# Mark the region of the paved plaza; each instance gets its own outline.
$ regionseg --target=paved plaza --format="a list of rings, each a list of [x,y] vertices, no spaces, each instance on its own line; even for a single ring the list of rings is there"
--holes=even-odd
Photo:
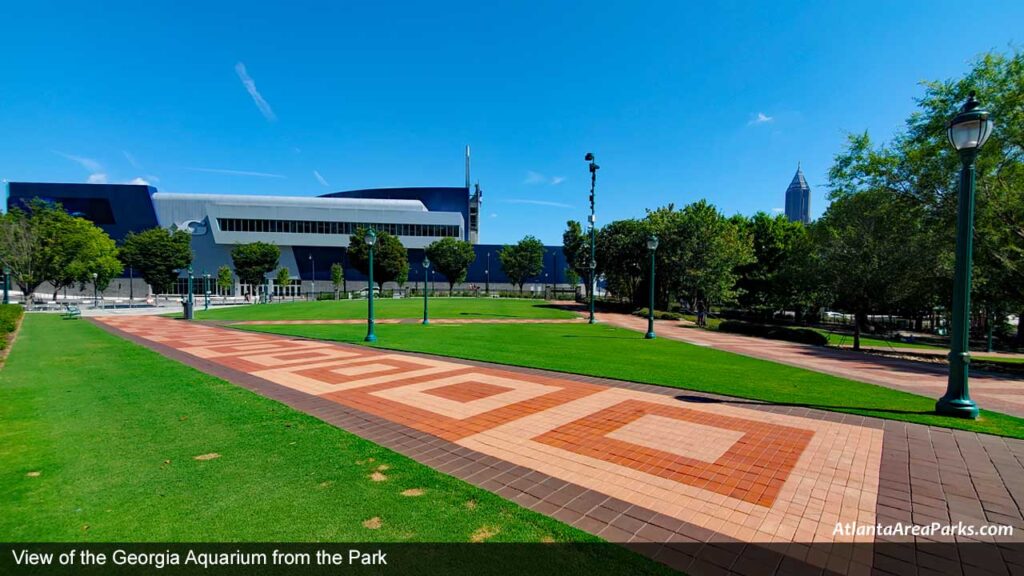
[[[1024,558],[1007,543],[1024,539],[1024,441],[802,408],[777,406],[645,385],[236,330],[157,317],[108,317],[95,320],[103,327],[168,356],[272,398],[530,508],[614,542],[641,545],[638,550],[689,574],[823,573],[958,574],[965,570],[1007,574],[1024,569]],[[836,535],[836,523],[933,523],[1010,524],[1018,529],[1014,538],[956,537],[956,542],[997,542],[995,546],[942,547],[922,538]]]

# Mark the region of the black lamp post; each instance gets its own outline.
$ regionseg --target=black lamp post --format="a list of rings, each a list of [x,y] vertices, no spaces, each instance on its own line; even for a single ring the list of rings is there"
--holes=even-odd
[[[654,330],[655,287],[654,278],[655,280],[655,254],[659,241],[656,235],[651,235],[648,239],[646,244],[650,255],[649,296],[648,330],[645,336],[646,339],[654,339],[656,336]]]
[[[4,281],[3,288],[3,293],[2,304],[6,305],[9,304],[10,271],[10,267],[4,265],[3,270]]]
[[[947,135],[950,143],[959,153],[961,164],[957,225],[951,349],[949,356],[950,370],[946,394],[936,402],[936,412],[943,415],[973,419],[977,418],[979,411],[975,402],[970,398],[968,386],[970,357],[969,342],[970,303],[975,185],[975,161],[979,150],[985,143],[993,131],[993,123],[988,112],[978,108],[979,104],[972,90],[967,101],[949,124]]]
[[[595,158],[593,154],[589,152],[585,156],[585,161],[589,162],[589,169],[591,176],[591,187],[589,199],[591,212],[589,218],[591,242],[590,279],[591,288],[590,292],[589,323],[594,325],[595,321],[596,272],[596,226],[595,203],[595,194],[596,174],[599,167],[595,162]]]
[[[427,287],[425,281],[424,298],[423,320],[422,323],[424,325],[429,325],[428,312],[428,302],[429,288]],[[425,275],[427,270],[429,270],[431,264],[428,258],[425,257],[422,264]]]
[[[374,329],[374,298],[373,289],[374,283],[373,279],[374,265],[374,253],[377,236],[375,230],[371,228],[365,234],[364,240],[369,249],[368,268],[368,331],[364,340],[367,342],[375,342],[377,339]]]
[[[490,294],[489,289],[489,279],[490,257],[490,252],[487,252],[487,263],[485,271],[485,291],[487,296],[491,295]]]

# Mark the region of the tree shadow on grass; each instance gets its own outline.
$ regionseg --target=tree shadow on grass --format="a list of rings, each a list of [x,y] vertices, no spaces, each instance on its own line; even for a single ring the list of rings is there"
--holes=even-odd
[[[594,339],[607,339],[630,340],[643,340],[642,335],[639,337],[627,336],[623,335],[617,336],[609,335],[605,336],[597,335],[589,335],[567,334],[562,334],[561,338],[571,338]]]
[[[460,312],[459,315],[462,316],[473,316],[477,317],[498,318],[519,318],[519,316],[511,314],[480,313],[478,312]]]
[[[717,403],[762,406],[777,406],[807,408],[846,413],[850,410],[856,410],[877,413],[917,415],[938,415],[934,410],[902,410],[871,407],[836,405],[758,400],[752,400],[737,398],[722,398],[694,395],[678,395],[673,398],[684,402],[693,403],[713,404]]]

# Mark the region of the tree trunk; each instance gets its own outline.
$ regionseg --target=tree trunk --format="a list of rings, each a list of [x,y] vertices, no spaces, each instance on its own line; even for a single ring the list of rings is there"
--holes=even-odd
[[[858,351],[860,350],[860,342],[861,328],[864,323],[866,323],[866,313],[860,311],[856,311],[854,317],[854,341],[853,350]]]

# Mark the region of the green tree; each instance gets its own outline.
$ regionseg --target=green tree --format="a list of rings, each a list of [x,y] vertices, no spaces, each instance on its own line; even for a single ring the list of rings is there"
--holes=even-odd
[[[794,310],[799,319],[802,315],[802,311],[818,299],[818,290],[812,275],[803,273],[814,264],[809,261],[813,252],[807,227],[800,222],[792,222],[782,214],[770,216],[762,211],[749,218],[735,217],[731,220],[740,226],[743,233],[749,236],[752,247],[753,260],[738,269],[739,279],[737,284],[738,302],[746,309],[759,312],[767,318],[781,310]]]
[[[178,277],[178,271],[187,267],[192,262],[191,237],[186,231],[160,228],[152,228],[138,233],[130,232],[126,237],[120,252],[120,258],[124,266],[133,268],[156,293],[167,293]]]
[[[536,238],[528,235],[514,245],[505,245],[498,255],[503,270],[512,283],[519,286],[519,292],[523,293],[523,286],[528,279],[539,274],[543,269],[544,246],[542,242]]]
[[[409,272],[409,264],[407,251],[398,238],[385,232],[377,231],[377,238],[374,250],[374,280],[382,290],[384,283],[392,281],[402,285],[407,281]],[[360,226],[350,238],[348,252],[350,265],[363,274],[368,276],[369,268],[368,262],[369,254],[369,249],[364,240],[367,229]]]
[[[218,269],[216,283],[221,292],[226,296],[232,289],[234,285],[233,273],[230,267],[226,265],[221,265]]]
[[[859,349],[861,329],[866,325],[869,311],[883,312],[890,310],[914,290],[918,277],[926,274],[933,256],[927,242],[922,207],[912,199],[895,195],[887,190],[869,190],[835,199],[813,229],[822,264],[823,280],[829,284],[839,307],[855,315],[854,349]]]
[[[588,298],[593,285],[590,279],[591,273],[590,264],[591,256],[589,235],[585,234],[581,225],[578,221],[570,220],[563,234],[563,254],[566,260],[568,268],[574,271],[576,277],[586,279],[585,288]],[[600,268],[595,273],[600,274]]]
[[[449,284],[449,296],[453,290],[455,284],[463,282],[466,278],[470,265],[474,262],[476,255],[471,243],[450,237],[446,237],[432,243],[426,247],[425,252],[430,261],[437,271],[444,275]]]
[[[232,248],[231,256],[235,272],[239,279],[240,283],[248,285],[250,295],[259,286],[265,283],[266,275],[278,267],[280,252],[279,247],[273,244],[258,241],[245,244],[238,244]]]
[[[332,264],[330,269],[331,281],[334,291],[334,296],[335,300],[339,299],[339,293],[345,282],[344,269],[342,265],[336,262]]]
[[[291,275],[289,271],[286,267],[281,267],[278,271],[275,278],[275,283],[278,287],[278,292],[284,296],[285,288],[291,285]]]
[[[43,236],[38,221],[32,218],[30,214],[17,208],[12,208],[7,214],[0,214],[0,262],[10,269],[13,280],[23,294],[26,302],[31,303],[34,291],[44,282],[47,275],[46,256],[43,246]]]
[[[601,228],[597,236],[597,258],[602,264],[602,270],[608,291],[617,296],[626,299],[636,306],[646,306],[646,296],[649,274],[649,260],[646,256],[647,252],[646,243],[651,233],[649,224],[641,220],[631,219],[614,221]]]

